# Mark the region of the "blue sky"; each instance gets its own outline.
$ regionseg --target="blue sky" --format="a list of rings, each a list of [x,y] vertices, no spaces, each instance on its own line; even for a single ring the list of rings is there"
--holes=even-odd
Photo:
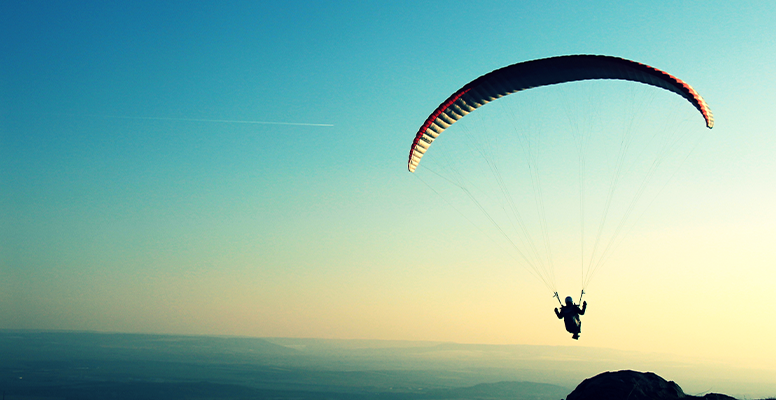
[[[448,208],[419,213],[419,206],[439,201],[405,169],[413,134],[432,110],[451,93],[478,75],[515,62],[564,54],[605,54],[628,58],[664,69],[692,84],[710,104],[717,122],[689,170],[694,180],[686,198],[698,203],[664,211],[657,220],[676,220],[680,226],[661,226],[669,235],[643,236],[628,249],[637,255],[604,274],[597,297],[600,313],[586,317],[592,331],[587,345],[706,355],[714,339],[697,340],[697,328],[711,319],[749,328],[744,333],[726,330],[718,339],[727,343],[710,355],[733,360],[756,359],[773,369],[776,347],[767,339],[775,324],[761,316],[772,311],[774,214],[776,168],[772,155],[776,147],[769,108],[775,103],[776,11],[770,2],[584,2],[316,2],[134,2],[128,3],[27,1],[0,4],[0,280],[0,329],[58,329],[231,335],[434,340],[498,343],[567,344],[568,338],[550,312],[542,284],[495,256],[487,244],[470,236],[471,227]],[[636,304],[620,301],[632,295],[671,313],[619,318]],[[217,120],[329,124],[325,127],[192,121]],[[667,265],[650,275],[636,260]],[[709,311],[692,305],[705,300],[718,300]]]

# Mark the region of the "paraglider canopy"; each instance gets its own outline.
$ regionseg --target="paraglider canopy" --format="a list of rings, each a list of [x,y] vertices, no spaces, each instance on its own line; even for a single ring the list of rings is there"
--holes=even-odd
[[[701,96],[687,83],[663,71],[647,65],[617,57],[597,55],[569,55],[529,61],[515,64],[493,71],[478,78],[462,87],[441,104],[437,108],[426,120],[416,134],[410,153],[408,164],[409,171],[414,172],[424,154],[434,140],[448,127],[474,110],[496,99],[519,91],[537,87],[567,82],[597,79],[612,79],[634,81],[666,89],[687,99],[702,115],[708,128],[712,128],[714,124],[713,116],[708,106]]]

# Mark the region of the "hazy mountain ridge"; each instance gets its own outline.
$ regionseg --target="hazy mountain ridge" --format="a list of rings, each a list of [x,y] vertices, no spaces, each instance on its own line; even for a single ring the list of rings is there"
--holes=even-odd
[[[19,356],[30,358],[36,355],[49,359],[61,357],[69,359],[85,357],[92,359],[104,357],[115,358],[142,359],[163,354],[171,358],[184,360],[205,355],[234,356],[240,358],[253,356],[264,357],[292,357],[299,354],[295,350],[256,338],[215,337],[197,336],[114,333],[80,332],[28,331],[5,331],[0,334],[0,346],[8,357]]]
[[[176,387],[208,394],[212,398],[325,398],[376,398],[414,399],[471,398],[503,398],[558,399],[558,390],[567,392],[585,379],[606,370],[626,369],[670,371],[660,374],[680,382],[692,392],[710,390],[726,393],[747,393],[748,383],[739,382],[740,392],[708,385],[710,380],[725,382],[729,370],[708,370],[709,380],[689,384],[680,374],[698,366],[668,357],[661,361],[659,356],[634,354],[615,350],[565,346],[481,345],[429,342],[374,341],[276,338],[252,338],[74,332],[0,331],[0,376],[4,376],[2,389],[10,393],[44,396],[57,392],[74,393],[91,388],[101,393],[116,391],[163,393]],[[770,396],[769,387],[764,386],[760,392]],[[218,395],[219,391],[233,393],[233,397]],[[68,398],[91,398],[74,394]]]
[[[489,399],[507,395],[513,399],[524,393],[526,399],[543,399],[543,393],[566,394],[570,389],[554,385],[512,382],[486,383],[515,377],[508,372],[485,372],[473,370],[413,370],[391,369],[382,364],[385,360],[406,358],[419,348],[433,348],[437,344],[305,340],[301,350],[292,343],[283,346],[263,339],[76,332],[0,331],[0,375],[4,377],[1,389],[8,394],[8,399],[55,398],[84,399],[114,398],[119,399],[220,398],[375,399],[409,399],[478,398]],[[360,365],[372,368],[353,368]]]
[[[565,396],[570,390],[548,384],[543,387],[533,387],[530,383],[516,382],[505,382],[493,384],[481,384],[471,388],[446,390],[438,390],[426,393],[400,392],[347,392],[261,389],[244,386],[203,382],[179,383],[159,383],[149,382],[117,383],[111,382],[94,384],[87,387],[81,386],[55,386],[17,389],[8,393],[8,399],[40,398],[53,399],[102,399],[106,398],[119,399],[210,399],[214,398],[227,399],[290,399],[311,400],[316,399],[369,400],[426,400],[449,399],[497,399],[534,400],[555,399]]]

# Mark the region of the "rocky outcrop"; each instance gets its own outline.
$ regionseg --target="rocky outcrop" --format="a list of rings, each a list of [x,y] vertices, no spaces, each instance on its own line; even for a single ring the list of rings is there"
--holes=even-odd
[[[567,396],[566,400],[693,400],[700,399],[707,400],[736,400],[732,397],[721,394],[711,393],[701,397],[688,395],[673,381],[668,381],[653,373],[624,370],[613,372],[605,372],[585,380],[577,386],[575,390]]]

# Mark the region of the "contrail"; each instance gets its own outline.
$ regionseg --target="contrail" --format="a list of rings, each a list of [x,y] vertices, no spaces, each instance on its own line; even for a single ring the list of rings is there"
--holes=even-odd
[[[65,115],[79,117],[110,118],[119,119],[148,120],[176,121],[195,122],[222,123],[249,124],[275,125],[298,126],[325,127],[333,127],[333,124],[306,123],[296,122],[280,122],[266,121],[244,120],[205,119],[189,118],[159,117],[126,116],[112,115],[83,115],[64,113],[59,114],[60,115]]]

